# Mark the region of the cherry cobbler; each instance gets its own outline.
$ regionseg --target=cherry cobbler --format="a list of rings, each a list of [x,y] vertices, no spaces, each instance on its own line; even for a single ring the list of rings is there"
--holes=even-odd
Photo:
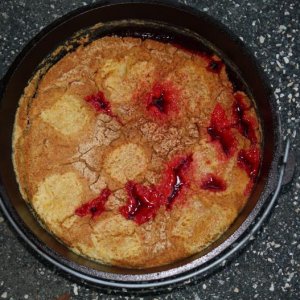
[[[105,264],[135,268],[144,268],[166,264],[197,253],[209,245],[227,230],[244,206],[251,192],[259,171],[261,139],[259,120],[252,102],[244,92],[235,90],[227,77],[226,66],[217,56],[189,50],[179,45],[135,38],[105,37],[84,46],[65,56],[49,69],[38,82],[32,80],[28,85],[21,99],[16,117],[13,140],[15,169],[21,192],[25,200],[31,205],[42,224],[57,238],[75,252]]]

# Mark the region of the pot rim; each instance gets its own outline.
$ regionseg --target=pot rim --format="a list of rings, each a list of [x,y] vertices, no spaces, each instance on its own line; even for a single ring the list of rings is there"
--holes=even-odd
[[[23,49],[11,65],[2,81],[2,96],[0,91],[1,99],[5,93],[5,89],[12,76],[28,52],[47,34],[51,31],[78,16],[93,10],[108,6],[129,5],[135,4],[142,5],[157,5],[180,11],[198,18],[205,17],[211,25],[212,24],[227,34],[237,46],[242,47],[246,53],[248,58],[255,67],[258,74],[264,81],[263,85],[269,94],[268,100],[272,109],[272,115],[274,126],[277,130],[274,134],[274,138],[275,142],[273,152],[273,160],[266,181],[265,187],[259,199],[254,208],[238,229],[229,237],[214,249],[205,255],[182,266],[171,269],[165,271],[142,274],[128,275],[102,272],[86,268],[78,264],[64,258],[37,239],[33,233],[28,231],[28,229],[10,203],[0,177],[0,206],[7,218],[14,228],[27,244],[37,252],[44,258],[59,268],[81,279],[94,283],[114,287],[137,288],[155,287],[170,284],[187,279],[200,273],[199,270],[219,258],[225,255],[231,245],[237,242],[257,220],[256,220],[264,205],[276,185],[277,171],[281,150],[280,135],[281,129],[279,116],[276,109],[276,104],[270,94],[270,89],[266,82],[265,77],[255,59],[242,41],[238,38],[227,28],[211,17],[193,8],[167,1],[163,2],[157,1],[115,1],[111,3],[104,1],[77,9],[61,17],[47,26],[30,41]]]

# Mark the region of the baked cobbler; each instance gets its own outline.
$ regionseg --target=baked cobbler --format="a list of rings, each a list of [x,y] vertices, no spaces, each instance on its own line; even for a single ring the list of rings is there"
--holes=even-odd
[[[65,56],[50,68],[38,83],[29,83],[21,99],[16,117],[13,141],[15,169],[21,192],[47,230],[75,252],[105,264],[135,268],[144,268],[163,265],[189,256],[202,250],[222,235],[232,223],[244,206],[250,194],[259,170],[261,137],[259,121],[252,103],[244,92],[235,90],[228,78],[225,65],[217,56],[188,50],[178,45],[134,38],[103,37]]]

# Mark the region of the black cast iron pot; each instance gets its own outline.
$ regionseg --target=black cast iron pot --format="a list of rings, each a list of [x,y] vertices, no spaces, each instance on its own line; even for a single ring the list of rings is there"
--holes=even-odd
[[[1,208],[12,225],[21,237],[38,253],[59,268],[79,278],[94,284],[115,287],[140,288],[157,287],[182,281],[196,275],[206,274],[243,246],[258,228],[269,212],[279,192],[281,185],[290,181],[293,173],[293,159],[288,159],[289,141],[284,152],[281,147],[280,126],[275,104],[270,96],[270,91],[262,74],[253,57],[240,40],[220,24],[205,14],[185,6],[165,3],[132,1],[128,2],[105,1],[75,11],[59,19],[47,27],[28,44],[16,59],[1,82],[0,99],[0,176]],[[241,213],[229,229],[212,245],[198,254],[178,262],[160,267],[142,270],[121,268],[102,265],[79,256],[72,252],[41,227],[20,195],[12,164],[12,130],[19,99],[33,74],[47,64],[51,65],[68,52],[63,50],[53,57],[48,56],[57,46],[68,44],[71,52],[78,46],[78,37],[88,34],[89,41],[105,35],[135,36],[143,38],[151,38],[176,43],[190,49],[216,53],[225,61],[230,77],[237,89],[245,91],[254,101],[262,126],[263,141],[260,173],[251,197]],[[101,21],[102,26],[93,26]]]

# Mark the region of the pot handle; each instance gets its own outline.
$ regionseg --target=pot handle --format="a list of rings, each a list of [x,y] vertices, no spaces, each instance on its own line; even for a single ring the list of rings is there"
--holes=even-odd
[[[289,138],[287,138],[286,141],[284,149],[281,156],[278,161],[278,170],[279,168],[279,171],[284,164],[284,173],[281,181],[279,177],[274,183],[271,189],[270,194],[276,191],[276,190],[279,184],[282,187],[288,184],[292,181],[295,170],[296,163],[296,159],[294,151],[290,149],[290,143],[291,143]],[[296,134],[296,132],[295,131],[292,137],[295,138]]]
[[[4,90],[4,78],[0,78],[0,96],[2,97]]]
[[[296,158],[295,154],[293,150],[290,150],[288,154],[287,162],[286,163],[285,172],[283,177],[282,184],[283,186],[286,185],[292,181],[294,175],[296,163]]]

